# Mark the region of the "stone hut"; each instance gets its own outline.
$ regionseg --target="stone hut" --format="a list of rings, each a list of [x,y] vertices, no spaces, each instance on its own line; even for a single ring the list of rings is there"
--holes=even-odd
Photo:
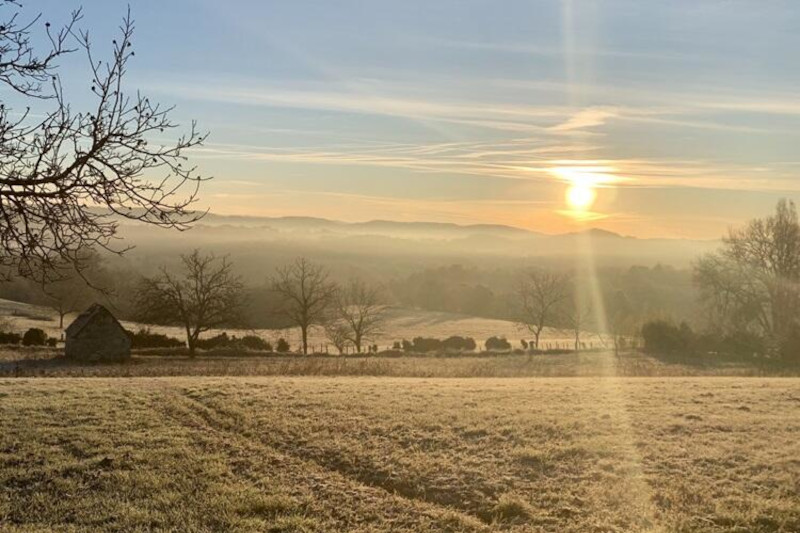
[[[108,309],[99,304],[94,304],[76,318],[66,329],[65,354],[68,358],[93,361],[115,361],[129,359],[130,353],[131,341],[126,331]]]

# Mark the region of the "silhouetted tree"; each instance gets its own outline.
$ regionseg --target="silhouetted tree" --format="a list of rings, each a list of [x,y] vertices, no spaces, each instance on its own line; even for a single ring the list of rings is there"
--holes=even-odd
[[[43,282],[63,276],[65,268],[82,270],[86,249],[101,248],[120,253],[124,250],[112,246],[120,218],[132,219],[157,226],[183,229],[202,216],[190,210],[202,179],[191,166],[184,166],[184,150],[198,145],[206,138],[192,125],[188,133],[167,146],[154,142],[152,138],[176,127],[169,117],[172,108],[164,108],[138,93],[125,93],[123,81],[129,61],[134,56],[132,41],[134,25],[129,13],[123,20],[118,38],[113,41],[109,60],[96,59],[87,32],[75,29],[81,19],[81,11],[73,12],[69,23],[57,30],[39,16],[23,23],[20,4],[12,0],[0,1],[0,19],[7,12],[0,26],[0,83],[16,93],[16,99],[29,102],[25,109],[15,109],[0,100],[0,267]],[[57,66],[59,57],[80,50],[86,55],[89,81],[85,86],[95,100],[88,110],[75,112],[65,96]],[[40,27],[49,44],[43,49],[35,52],[33,43]]]
[[[345,350],[350,342],[349,336],[350,330],[347,324],[346,325],[342,320],[327,320],[324,326],[326,337],[337,350],[340,355],[344,353]]]
[[[570,276],[563,273],[542,269],[533,269],[524,273],[519,283],[518,294],[521,311],[519,317],[519,322],[533,334],[533,349],[538,350],[540,337],[545,327],[549,325],[557,319],[559,308],[570,295]]]
[[[112,285],[108,278],[108,274],[102,266],[98,254],[88,253],[82,261],[85,266],[81,273],[76,273],[53,280],[41,287],[44,297],[43,302],[59,314],[59,328],[64,329],[64,319],[67,314],[81,310],[89,306],[95,300],[108,294],[106,292]]]
[[[353,344],[357,352],[361,353],[363,340],[373,340],[375,336],[379,334],[385,322],[385,304],[380,288],[375,286],[369,286],[361,280],[353,279],[337,291],[335,300],[337,320],[343,323],[346,327],[346,339]]]
[[[577,284],[573,284],[571,297],[567,298],[564,303],[560,312],[562,321],[567,330],[573,338],[574,344],[574,351],[579,352],[581,345],[581,334],[589,327],[592,320],[592,307],[591,302],[580,289]]]
[[[620,351],[625,347],[636,329],[636,315],[629,299],[623,291],[617,289],[605,302],[605,308],[608,332],[611,336],[615,355],[619,355]]]
[[[695,278],[701,289],[703,299],[711,312],[713,323],[725,332],[744,331],[759,334],[769,341],[772,350],[777,350],[792,337],[800,319],[800,226],[794,203],[783,198],[778,202],[774,215],[761,219],[754,219],[740,229],[733,229],[724,240],[720,252],[703,257],[695,266]]]
[[[272,281],[272,289],[284,298],[284,312],[293,324],[301,329],[302,349],[304,354],[308,354],[308,332],[312,326],[325,324],[330,307],[333,303],[337,288],[329,279],[329,275],[326,269],[302,257],[297,259],[292,263],[278,269]]]
[[[185,330],[190,355],[194,355],[200,334],[216,327],[238,324],[241,320],[240,313],[242,302],[242,284],[239,278],[232,273],[232,265],[226,257],[218,258],[213,255],[202,255],[196,250],[190,254],[181,256],[183,270],[179,273],[172,273],[166,267],[162,267],[159,275],[151,278],[143,278],[137,302],[139,320],[158,324],[182,326]]]

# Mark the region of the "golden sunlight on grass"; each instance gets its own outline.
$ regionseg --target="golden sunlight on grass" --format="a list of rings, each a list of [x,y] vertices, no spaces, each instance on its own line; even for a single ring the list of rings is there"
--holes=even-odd
[[[796,382],[784,379],[744,378],[489,379],[305,378],[195,378],[168,379],[29,379],[4,382],[0,410],[0,530],[11,533],[42,531],[139,531],[404,532],[435,531],[455,533],[531,532],[786,532],[799,530],[800,503],[796,496],[798,410]]]

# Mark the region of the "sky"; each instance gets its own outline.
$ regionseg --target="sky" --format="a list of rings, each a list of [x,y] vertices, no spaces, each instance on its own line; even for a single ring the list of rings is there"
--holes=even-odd
[[[299,215],[354,221],[378,219],[507,224],[552,233],[595,227],[643,237],[715,238],[751,217],[767,214],[781,196],[800,200],[800,4],[795,1],[485,0],[216,0],[131,0],[136,56],[125,86],[176,108],[172,117],[185,125],[194,119],[210,134],[206,144],[189,155],[205,175],[215,176],[202,190],[201,204],[220,214],[280,216]],[[25,4],[25,14],[41,10],[52,24],[65,20],[69,10],[83,4],[82,26],[90,31],[98,55],[106,51],[129,2],[114,0],[42,0]],[[73,56],[61,66],[74,81],[86,75],[85,61]],[[89,99],[88,88],[76,81],[68,92],[77,107]]]

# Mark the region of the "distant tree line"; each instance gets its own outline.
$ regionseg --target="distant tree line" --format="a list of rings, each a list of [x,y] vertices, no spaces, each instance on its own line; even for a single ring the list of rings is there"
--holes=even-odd
[[[773,215],[752,220],[740,228],[731,229],[718,252],[700,258],[695,265],[694,273],[704,311],[704,319],[694,328],[686,321],[677,322],[667,319],[654,320],[644,324],[641,331],[645,349],[655,353],[717,353],[750,357],[756,356],[795,362],[800,362],[800,225],[794,203],[786,198],[778,202]]]
[[[180,326],[185,330],[189,355],[194,355],[197,348],[229,347],[234,344],[251,349],[272,349],[271,345],[246,337],[235,341],[223,334],[211,339],[201,339],[201,333],[222,327],[235,327],[244,325],[243,309],[246,298],[240,278],[233,273],[232,266],[227,257],[217,258],[213,254],[205,255],[196,250],[190,254],[181,256],[182,267],[177,273],[163,266],[156,276],[142,278],[136,306],[138,320],[149,323]],[[307,354],[309,350],[309,330],[315,327],[323,328],[332,344],[342,352],[351,344],[357,353],[362,351],[365,343],[379,333],[384,320],[385,305],[380,289],[355,278],[344,285],[333,282],[325,268],[304,258],[299,258],[291,263],[277,269],[269,282],[274,296],[280,300],[280,308],[289,324],[300,329],[302,353]],[[289,351],[283,343],[277,351]]]

